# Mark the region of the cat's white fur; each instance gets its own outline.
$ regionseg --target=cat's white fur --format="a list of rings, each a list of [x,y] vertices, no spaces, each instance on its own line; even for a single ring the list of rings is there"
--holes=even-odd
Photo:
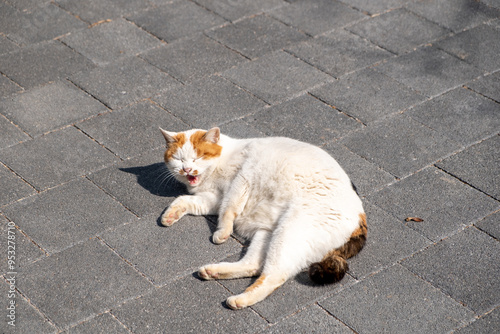
[[[235,310],[246,307],[262,300],[287,280],[314,262],[320,261],[328,252],[344,245],[359,226],[360,215],[364,213],[361,200],[353,189],[350,179],[336,161],[322,149],[293,139],[277,137],[250,139],[236,139],[220,134],[218,127],[208,131],[205,139],[223,147],[220,156],[210,159],[199,158],[199,153],[189,140],[166,162],[169,169],[178,180],[186,184],[190,195],[181,196],[174,200],[162,217],[162,223],[169,226],[186,214],[202,215],[219,214],[218,227],[213,236],[213,242],[218,244],[226,241],[234,230],[243,237],[251,239],[251,243],[244,257],[236,263],[222,263],[205,265],[199,269],[199,276],[204,279],[225,279],[261,275],[259,279],[243,293],[228,298],[227,305]],[[197,171],[198,176],[194,184],[189,181],[183,169]],[[177,133],[162,131],[168,143]],[[184,132],[187,138],[200,130],[195,129]]]

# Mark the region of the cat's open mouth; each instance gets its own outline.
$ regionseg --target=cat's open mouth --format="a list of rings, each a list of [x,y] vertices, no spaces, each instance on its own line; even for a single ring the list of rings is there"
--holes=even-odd
[[[191,186],[192,186],[198,183],[199,179],[199,175],[186,175],[187,179]]]

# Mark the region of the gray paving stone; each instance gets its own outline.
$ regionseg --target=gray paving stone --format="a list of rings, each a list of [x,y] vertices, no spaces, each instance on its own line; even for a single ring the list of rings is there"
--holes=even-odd
[[[469,0],[428,0],[426,1],[412,1],[407,4],[406,7],[417,14],[437,23],[440,25],[457,32],[471,28],[496,17],[500,17],[500,11],[487,6],[479,1]]]
[[[354,332],[323,309],[314,304],[313,306],[309,307],[274,325],[261,332],[269,334],[274,333],[278,334],[287,333],[331,333],[352,334]]]
[[[28,184],[3,165],[0,163],[0,183],[2,191],[0,193],[0,206],[2,206],[35,193],[35,190]]]
[[[201,7],[190,1],[173,1],[173,2],[127,16],[127,18],[154,35],[163,40],[170,42],[176,39],[185,37],[198,32],[217,26],[224,24],[226,21],[221,17]]]
[[[382,49],[362,38],[344,30],[336,30],[334,31],[303,43],[287,48],[287,50],[299,58],[323,71],[332,75],[337,78],[348,73],[355,71],[376,63],[393,56],[390,52]]]
[[[140,155],[146,151],[161,147],[165,147],[165,141],[162,136],[159,136],[159,127],[166,127],[173,129],[182,129],[188,127],[184,123],[156,105],[148,101],[144,101],[91,119],[77,125],[77,127],[110,150],[124,159]]]
[[[3,297],[2,300],[2,310],[4,313],[2,321],[0,321],[0,333],[38,333],[42,334],[49,333],[53,334],[58,333],[57,328],[45,319],[44,315],[39,312],[24,299],[18,292],[14,292],[15,298],[7,299],[8,295],[11,294],[10,286],[2,279],[0,283],[0,292]],[[7,302],[14,299],[16,303],[16,312],[15,327],[8,324],[9,318],[7,318],[7,309],[8,305]],[[16,277],[18,280],[22,278],[18,276]]]
[[[28,135],[16,126],[9,120],[2,115],[0,115],[0,149],[3,148],[15,145],[31,138]],[[2,108],[1,106],[4,102],[0,102],[0,108]]]
[[[124,334],[128,334],[130,333],[124,325],[119,322],[116,318],[109,313],[105,313],[100,315],[99,315],[94,318],[69,329],[63,333],[72,334],[88,334],[103,333]]]
[[[322,83],[329,82],[332,78],[313,67],[282,51],[278,51],[251,62],[242,64],[235,68],[223,72],[223,76],[227,77],[238,85],[248,90],[257,96],[269,103],[276,103],[300,94],[306,90]]]
[[[344,3],[355,8],[356,8],[364,13],[371,15],[378,14],[382,13],[391,9],[399,8],[400,7],[407,2],[411,0],[380,0],[376,1],[370,0],[338,0]]]
[[[0,102],[0,112],[32,136],[39,136],[47,132],[69,125],[86,118],[107,111],[106,107],[84,92],[72,85],[62,81],[58,81],[50,84],[32,89],[22,94],[15,95],[10,99]]]
[[[349,135],[340,142],[355,153],[361,156],[371,162],[375,163],[396,177],[401,178],[421,169],[447,155],[458,150],[461,146],[452,141],[442,134],[423,125],[404,114],[399,114],[381,122],[372,123],[362,130]]]
[[[7,36],[11,33],[18,31],[22,27],[21,23],[22,19],[22,14],[12,6],[4,1],[0,3],[0,31],[2,35]],[[0,52],[3,53],[5,52]]]
[[[181,185],[170,177],[163,161],[164,148],[159,149],[147,152],[140,156],[96,172],[89,175],[89,178],[93,181],[101,188],[118,200],[121,204],[135,213],[142,218],[158,218],[175,197],[186,193],[186,189]],[[161,139],[161,132],[158,134]]]
[[[417,217],[423,219],[423,222],[410,221],[405,224],[434,241],[438,241],[460,229],[475,222],[480,219],[499,209],[500,203],[463,183],[459,180],[433,167],[429,167],[367,197],[368,201],[380,207],[394,216],[402,223],[409,217]]]
[[[406,226],[383,210],[366,201],[364,201],[364,208],[367,215],[368,233],[367,243],[362,251],[353,258],[349,260],[349,273],[358,279],[366,277],[407,257],[409,257],[431,244],[430,240],[424,237],[412,229]]]
[[[371,69],[365,69],[360,71],[352,73],[342,77],[338,80],[327,84],[312,91],[312,94],[343,112],[359,120],[365,124],[387,116],[393,114],[400,112],[425,100],[425,97],[384,75]]]
[[[19,51],[7,54],[0,57],[0,71],[6,75],[11,79],[26,89],[50,82],[65,78],[76,72],[90,69],[94,67],[91,61],[57,41],[50,41],[37,44],[24,48]]]
[[[500,29],[487,25],[482,25],[472,29],[458,34],[436,43],[436,47],[440,48],[447,52],[452,54],[468,63],[487,71],[492,72],[496,71],[500,69],[500,60],[498,56],[500,53]]]
[[[194,0],[200,5],[214,12],[228,20],[233,21],[243,17],[254,16],[252,15],[258,14],[264,11],[268,11],[276,7],[279,7],[285,4],[285,1],[279,0],[242,0],[238,1],[230,0]]]
[[[332,297],[319,303],[330,313],[358,333],[384,332],[391,333],[445,333],[464,325],[473,318],[473,313],[468,309],[440,291],[399,265],[392,267],[366,279],[355,285],[348,287]]]
[[[49,253],[55,253],[87,239],[107,229],[124,223],[137,221],[136,217],[85,178],[81,178],[12,204],[3,208],[5,215],[14,222],[43,249]]]
[[[0,92],[1,90],[3,96],[7,96],[16,93],[20,92],[24,89],[18,85],[7,77],[0,75]],[[0,45],[0,50],[2,47],[2,45]]]
[[[190,82],[195,81],[207,76],[230,68],[246,60],[246,58],[215,41],[201,34],[196,34],[194,36],[179,40],[144,54],[140,56],[145,59],[150,63],[163,70],[179,80],[183,82]]]
[[[346,28],[352,32],[369,40],[373,43],[381,47],[397,54],[401,54],[413,50],[419,46],[433,41],[451,32],[434,23],[426,20],[402,8],[397,9],[358,23]]]
[[[500,327],[500,309],[498,306],[496,309],[482,317],[466,327],[462,328],[454,333],[460,334],[464,334],[487,333],[493,333],[497,331]]]
[[[311,143],[315,145],[320,146],[331,140],[340,138],[352,131],[361,128],[362,124],[315,98],[307,94],[263,110],[244,119],[247,123],[261,131],[268,136],[284,136]]]
[[[39,190],[45,189],[68,181],[79,176],[104,167],[118,160],[115,156],[94,142],[85,135],[73,127],[71,127],[43,136],[35,140],[28,141],[20,144],[0,151],[0,160],[34,186]]]
[[[337,143],[330,142],[326,146],[322,147],[333,156],[350,177],[357,189],[357,191],[361,196],[365,196],[372,192],[381,188],[390,183],[394,182],[395,178],[390,174],[379,167],[347,149],[346,147]]]
[[[314,36],[336,28],[340,28],[352,23],[367,18],[363,14],[339,2],[324,0],[315,1],[299,0],[287,6],[283,6],[271,11],[270,14],[282,21],[310,35]]]
[[[375,69],[414,89],[421,93],[431,97],[436,96],[446,91],[459,86],[480,76],[482,71],[444,52],[433,47],[425,47],[416,51],[394,58],[390,59],[385,63]]]
[[[52,3],[44,4],[32,8],[30,12],[23,11],[19,24],[21,24],[22,28],[8,35],[10,38],[21,44],[27,45],[54,39],[62,35],[85,28],[87,26],[84,22]]]
[[[463,88],[459,88],[437,97],[414,108],[406,113],[411,117],[443,134],[457,142],[467,145],[492,135],[499,132],[500,124],[500,105],[480,95]]]
[[[243,310],[236,312],[224,307],[221,303],[228,297],[228,292],[216,282],[212,281],[208,282],[201,281],[191,276],[187,276],[179,279],[166,286],[138,299],[129,301],[117,308],[113,309],[113,314],[134,333],[157,333],[167,331],[174,333],[197,333],[206,330],[212,333],[253,333],[264,327],[268,323],[250,309]]]
[[[207,35],[213,38],[232,49],[236,50],[249,58],[254,59],[262,56],[270,52],[281,49],[294,43],[308,39],[306,35],[301,32],[286,25],[266,15],[258,15],[214,30],[206,31]]]
[[[221,245],[215,245],[210,240],[216,226],[204,217],[186,216],[171,227],[158,226],[156,219],[145,219],[139,223],[124,225],[112,231],[108,231],[101,234],[101,238],[116,252],[130,263],[139,271],[147,276],[156,286],[161,286],[177,278],[197,272],[198,268],[209,263],[220,262],[230,255],[241,251],[241,245],[232,239]]]
[[[20,50],[20,46],[12,41],[11,41],[4,36],[0,35],[0,55],[2,54],[6,54],[12,52]],[[0,9],[4,9],[5,8],[1,5],[0,4]],[[3,31],[3,27],[0,26],[0,30],[1,28]],[[4,17],[1,18],[4,19]]]
[[[234,138],[247,138],[264,137],[264,134],[260,131],[247,123],[242,119],[237,119],[237,120],[226,123],[220,126],[221,131],[222,133]]]
[[[30,11],[51,2],[51,0],[9,0],[5,1],[7,2],[13,6],[23,11],[29,12]]]
[[[37,260],[39,260],[45,257],[45,253],[30,239],[22,232],[16,226],[15,222],[8,221],[5,217],[0,215],[0,231],[4,237],[0,244],[5,251],[5,255],[2,260],[3,260],[0,264],[0,274],[5,275],[10,272],[17,272],[19,269],[24,267]],[[14,255],[13,261],[15,262],[11,268],[8,262],[8,257]],[[9,248],[8,240],[13,241],[14,243],[9,245],[15,248]],[[9,235],[14,237],[14,239],[8,239]],[[6,253],[10,250],[15,252],[13,253]]]
[[[480,94],[490,98],[494,100],[500,104],[500,71],[493,74],[486,76],[480,78],[467,84],[467,87]]]
[[[46,258],[31,265],[18,274],[23,277],[18,283],[19,290],[42,312],[59,327],[66,328],[81,322],[86,319],[101,313],[126,301],[144,294],[154,287],[149,282],[118,256],[98,240],[92,239]]]
[[[181,84],[157,68],[138,58],[132,57],[89,71],[78,73],[70,78],[74,83],[111,108],[114,109],[151,97],[157,93],[167,90]]]
[[[500,175],[500,136],[496,135],[490,139],[488,139],[442,161],[437,164],[438,167],[443,169],[465,182],[495,198],[500,201],[500,180],[498,176]]]
[[[138,54],[162,45],[160,41],[151,35],[129,22],[123,19],[103,23],[75,33],[63,37],[61,41],[88,58],[98,65],[104,65],[122,58]]]
[[[470,227],[450,237],[402,262],[402,265],[440,289],[478,314],[483,314],[499,304],[500,298],[500,285],[497,278],[499,274],[498,264],[500,260],[500,243],[496,240],[472,227]]]
[[[57,5],[79,17],[83,20],[89,23],[96,23],[104,20],[117,18],[129,13],[133,13],[140,10],[148,8],[149,6],[148,2],[143,0],[89,0],[85,1],[75,0],[56,0]]]
[[[20,1],[8,1],[15,6],[10,6],[4,1],[0,6],[0,31],[11,40],[24,46],[56,38],[62,35],[86,27],[83,22],[48,1],[39,1],[35,4],[28,6],[23,5]],[[7,52],[2,50],[0,53]]]
[[[497,212],[493,214],[488,216],[482,220],[475,224],[475,226],[497,239],[500,240],[500,224],[497,223],[500,221],[500,212]]]
[[[212,127],[247,115],[265,106],[266,103],[231,83],[230,81],[218,76],[212,76],[186,86],[181,86],[175,89],[170,90],[155,97],[153,99],[170,112],[194,128],[208,129]]]

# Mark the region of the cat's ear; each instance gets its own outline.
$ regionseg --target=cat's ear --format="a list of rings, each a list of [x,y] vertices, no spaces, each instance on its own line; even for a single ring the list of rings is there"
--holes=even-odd
[[[172,143],[176,141],[174,138],[175,134],[176,133],[170,132],[169,132],[165,130],[160,127],[160,130],[164,137],[166,141],[167,145]]]
[[[214,127],[207,131],[204,136],[204,140],[205,140],[212,143],[217,144],[220,138],[220,130],[218,127]]]

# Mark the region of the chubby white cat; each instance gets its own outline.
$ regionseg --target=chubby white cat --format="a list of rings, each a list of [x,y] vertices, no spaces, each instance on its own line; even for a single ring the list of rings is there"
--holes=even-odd
[[[195,129],[177,133],[161,130],[167,144],[164,158],[168,169],[177,180],[185,184],[190,194],[177,197],[162,216],[161,223],[169,227],[186,214],[199,215],[209,215],[218,214],[218,225],[212,240],[217,244],[225,242],[234,230],[240,235],[251,240],[246,253],[239,262],[211,264],[201,267],[198,272],[199,277],[206,280],[259,276],[257,280],[242,293],[228,298],[226,304],[233,309],[240,309],[254,304],[264,299],[287,280],[309,266],[309,275],[312,280],[320,284],[332,283],[342,279],[348,268],[346,259],[357,254],[365,244],[367,232],[366,216],[360,199],[346,173],[330,155],[318,147],[292,139],[279,137],[247,139],[234,139],[221,134],[219,128],[213,128],[207,131]]]

